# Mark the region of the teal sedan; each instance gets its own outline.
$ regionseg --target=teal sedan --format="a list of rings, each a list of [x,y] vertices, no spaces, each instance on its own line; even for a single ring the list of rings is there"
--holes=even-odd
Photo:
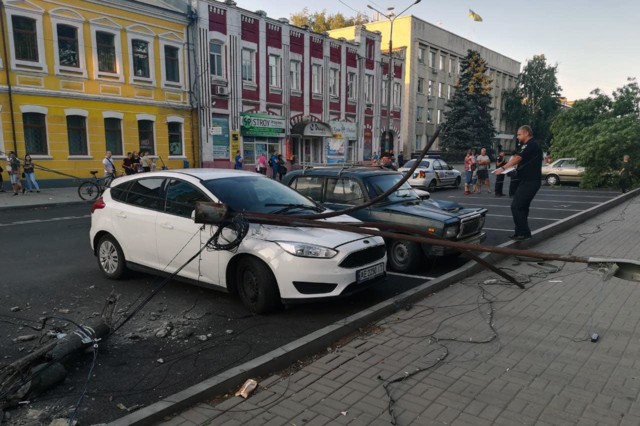
[[[467,243],[480,243],[487,237],[483,229],[487,210],[480,208],[464,208],[456,203],[422,198],[405,182],[399,189],[377,204],[351,213],[353,217],[366,222],[378,222],[412,227],[449,240]],[[282,182],[325,207],[337,211],[365,203],[383,193],[396,184],[402,177],[401,173],[380,168],[366,167],[343,168],[339,167],[320,167],[310,169],[293,171],[284,176]],[[427,256],[443,256],[460,254],[452,249],[398,239],[386,241],[389,267],[396,271],[406,273],[415,271]]]

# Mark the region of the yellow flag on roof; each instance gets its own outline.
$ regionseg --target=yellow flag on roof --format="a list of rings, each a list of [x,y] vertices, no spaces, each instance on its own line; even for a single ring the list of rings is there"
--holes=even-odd
[[[474,10],[469,9],[469,14],[468,16],[477,22],[481,22],[483,21],[482,17],[473,11]]]

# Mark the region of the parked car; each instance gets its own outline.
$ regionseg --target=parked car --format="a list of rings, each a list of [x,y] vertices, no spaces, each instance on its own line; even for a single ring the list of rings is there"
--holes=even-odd
[[[580,183],[585,172],[585,168],[578,165],[576,159],[577,158],[562,158],[542,167],[542,177],[548,184],[552,186],[567,182]]]
[[[440,158],[433,158],[425,157],[408,180],[409,185],[413,187],[422,188],[432,192],[437,188],[446,187],[459,187],[462,181],[461,172],[455,169]],[[413,167],[418,159],[412,159],[407,162],[398,171],[405,174]]]
[[[291,214],[300,215],[321,212],[324,208],[289,188],[260,174],[238,170],[186,169],[141,174],[118,178],[92,206],[90,241],[100,269],[107,278],[120,279],[128,268],[168,274],[175,271],[201,250],[217,227],[193,223],[195,201],[223,202],[230,210],[286,215]],[[244,304],[253,312],[262,313],[275,309],[281,301],[290,302],[342,296],[362,289],[383,279],[386,274],[386,253],[383,238],[363,234],[316,228],[250,224],[249,231],[237,249],[230,251],[218,251],[207,248],[177,274],[180,279],[206,286],[237,293]],[[343,222],[354,220],[350,217],[342,216],[328,220]]]
[[[482,231],[487,210],[476,208],[464,208],[456,203],[424,200],[405,182],[399,189],[384,200],[372,206],[352,213],[353,217],[366,222],[378,222],[410,226],[450,240],[471,243],[479,243],[485,239],[486,233]],[[299,170],[288,173],[283,179],[283,183],[293,188],[302,194],[330,209],[339,210],[362,204],[383,193],[397,183],[403,176],[398,172],[377,168],[356,167],[346,169],[334,167]],[[413,272],[423,261],[425,256],[441,256],[460,253],[452,249],[400,240],[387,240],[387,247],[389,267],[400,272]]]

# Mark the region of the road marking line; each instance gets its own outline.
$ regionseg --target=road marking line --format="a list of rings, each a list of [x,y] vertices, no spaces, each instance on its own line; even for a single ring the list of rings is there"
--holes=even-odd
[[[401,273],[393,272],[387,272],[388,275],[391,275],[405,277],[422,279],[431,280],[436,279],[433,277],[421,276],[417,275],[413,275]]]
[[[597,205],[602,204],[601,202],[597,202],[593,201],[592,202],[586,201],[570,201],[570,203],[575,204],[590,204]],[[539,199],[541,198],[535,196],[534,201],[539,202],[556,203],[559,201],[557,200],[551,200]],[[473,196],[469,197],[468,196],[464,199],[482,200],[486,200],[486,198],[484,197],[476,197]],[[454,196],[453,196],[449,196],[449,198],[459,198]]]
[[[530,210],[544,210],[561,211],[580,212],[585,211],[582,209],[577,209],[555,208],[550,208],[534,207],[530,207]],[[473,207],[491,207],[510,208],[510,206],[508,205],[501,205],[481,204],[475,203],[474,202]],[[561,220],[559,219],[554,219],[557,220]]]
[[[585,201],[579,201],[567,200],[563,200],[573,204],[590,204],[597,205],[602,204],[601,202],[591,201],[593,202]],[[533,199],[536,201],[540,201],[545,202],[556,203],[560,201],[558,200],[547,200],[536,197],[536,198]]]
[[[569,197],[590,198],[598,198],[607,199],[615,198],[615,197],[603,195],[582,195],[560,194],[555,194],[551,192],[547,192],[539,191],[538,194],[542,196],[556,197],[560,197],[564,198]]]
[[[531,216],[527,219],[538,220],[558,221],[562,220],[563,219],[555,218],[550,218],[532,217]],[[498,217],[505,217],[512,218],[512,215],[504,215],[492,214],[488,214],[485,216]],[[485,229],[487,228],[482,228]]]
[[[46,219],[40,219],[21,221],[13,222],[4,224],[0,224],[0,227],[5,227],[17,225],[33,224],[50,222],[68,220],[82,219],[91,217],[91,215],[84,215],[80,216],[71,216],[54,218]]]

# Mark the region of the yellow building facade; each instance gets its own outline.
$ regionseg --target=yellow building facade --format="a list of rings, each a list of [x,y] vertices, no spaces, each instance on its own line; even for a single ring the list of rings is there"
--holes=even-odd
[[[180,168],[198,163],[192,137],[193,122],[189,96],[189,76],[187,50],[187,19],[182,12],[157,0],[47,0],[4,0],[2,9],[3,39],[0,76],[0,152],[16,151],[21,160],[28,152],[36,164],[50,170],[36,169],[38,180],[67,180],[71,179],[54,171],[73,176],[88,177],[91,170],[98,170],[102,176],[102,161],[107,150],[112,151],[115,167],[122,173],[122,160],[129,151],[148,151],[159,167]]]

